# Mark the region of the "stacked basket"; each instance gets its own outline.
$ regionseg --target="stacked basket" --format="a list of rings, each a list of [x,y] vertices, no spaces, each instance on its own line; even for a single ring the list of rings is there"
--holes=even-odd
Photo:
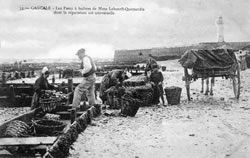
[[[41,96],[39,100],[39,106],[42,107],[43,111],[46,112],[50,112],[56,108],[56,106],[57,106],[63,102],[67,101],[67,97],[61,92],[52,91],[50,90],[46,90]]]
[[[127,88],[127,91],[135,91],[136,93],[136,95],[134,97],[142,101],[142,105],[140,106],[150,106],[152,102],[153,98],[153,89],[151,85],[149,84],[145,84],[147,85],[141,86],[131,87]]]
[[[135,116],[140,106],[142,105],[142,101],[138,99],[132,97],[130,94],[127,93],[123,95],[122,98],[121,114],[122,114],[126,116],[133,116],[131,117]]]
[[[111,107],[109,108],[116,109],[120,109],[121,107],[121,96],[123,95],[125,90],[124,87],[120,87],[112,86],[114,87],[110,87],[107,91],[106,89],[107,97],[107,104]]]
[[[39,120],[33,121],[33,124],[35,128],[36,132],[36,134],[41,134],[52,135],[57,132],[61,132],[64,128],[67,125],[63,122],[55,120],[51,120],[43,119],[44,120]]]
[[[124,81],[123,84],[125,87],[130,87],[141,86],[146,85],[147,81],[147,77],[143,75],[139,75],[141,76],[134,76]]]
[[[17,120],[13,120],[15,121],[11,121],[7,126],[4,134],[5,137],[25,137],[29,136],[30,130],[29,124],[28,126],[25,122]]]
[[[39,104],[42,108],[44,112],[50,112],[55,109],[58,102],[58,99],[54,97],[53,97],[46,99],[42,98],[39,100]]]

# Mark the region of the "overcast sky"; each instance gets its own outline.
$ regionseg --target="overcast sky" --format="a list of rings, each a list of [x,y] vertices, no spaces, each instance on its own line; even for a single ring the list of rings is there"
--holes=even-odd
[[[0,54],[0,58],[75,58],[75,54],[78,49],[82,47],[86,48],[89,55],[95,57],[113,57],[114,50],[119,49],[136,49],[158,47],[166,47],[187,45],[194,44],[201,42],[217,42],[215,19],[222,15],[224,22],[225,41],[250,41],[250,0],[149,0],[0,0],[0,37],[1,43]],[[50,11],[37,11],[31,10],[19,11],[19,7],[24,6],[38,6],[41,5],[54,6],[91,7],[137,7],[146,9],[142,12],[116,12],[115,15],[73,15],[55,15]]]

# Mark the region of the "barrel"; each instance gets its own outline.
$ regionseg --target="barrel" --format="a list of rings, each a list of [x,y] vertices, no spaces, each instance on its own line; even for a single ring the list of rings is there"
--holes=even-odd
[[[164,89],[168,103],[168,104],[173,105],[178,105],[180,102],[180,100],[182,88],[174,86],[170,86],[172,87],[167,87]]]
[[[166,71],[166,66],[162,66],[162,71]]]

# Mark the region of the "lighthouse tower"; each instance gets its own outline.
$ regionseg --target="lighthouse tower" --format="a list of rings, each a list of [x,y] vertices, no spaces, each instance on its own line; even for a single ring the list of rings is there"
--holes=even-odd
[[[223,19],[220,15],[216,21],[217,29],[217,34],[218,42],[224,42],[224,30],[223,23]]]

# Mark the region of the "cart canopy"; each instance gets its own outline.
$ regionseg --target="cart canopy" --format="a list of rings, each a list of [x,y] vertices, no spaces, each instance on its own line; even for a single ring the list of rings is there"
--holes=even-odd
[[[190,50],[186,51],[179,61],[181,65],[185,68],[189,68],[206,69],[212,69],[223,68],[223,69],[232,67],[232,65],[236,63],[236,58],[234,52],[236,50],[230,49],[214,49],[210,50]]]

